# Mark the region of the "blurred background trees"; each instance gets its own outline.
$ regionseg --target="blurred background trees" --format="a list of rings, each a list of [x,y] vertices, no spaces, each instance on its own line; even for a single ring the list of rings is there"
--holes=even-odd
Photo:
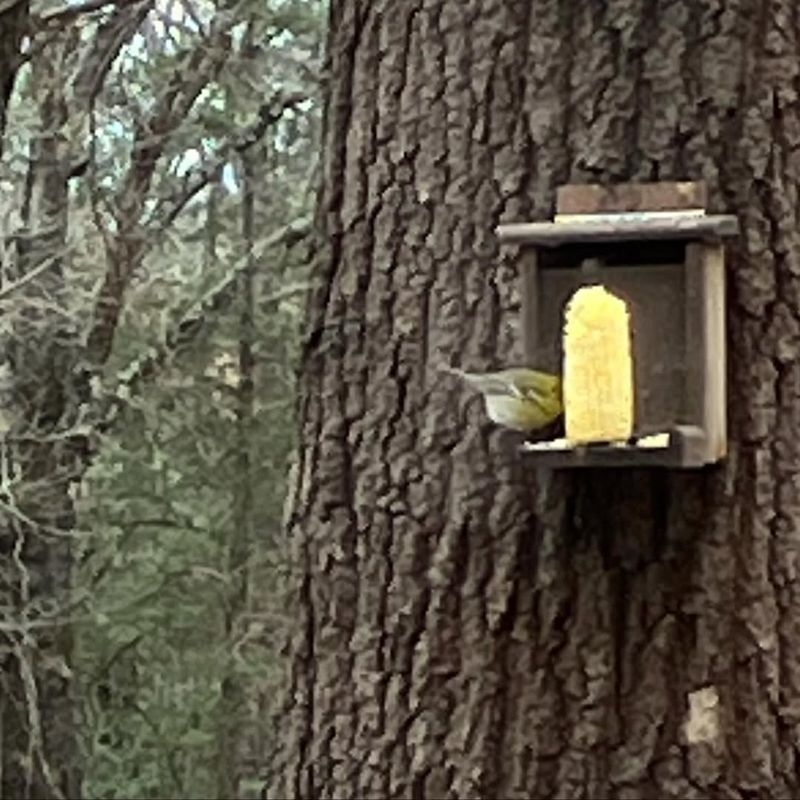
[[[283,495],[293,431],[295,350],[312,246],[308,233],[315,194],[324,3],[307,0],[130,0],[123,2],[0,2],[0,412],[0,624],[2,797],[256,797],[271,739],[283,552],[280,543]]]

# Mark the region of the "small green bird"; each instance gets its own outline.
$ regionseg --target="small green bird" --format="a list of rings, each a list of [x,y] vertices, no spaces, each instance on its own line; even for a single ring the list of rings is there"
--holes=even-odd
[[[511,368],[495,372],[479,374],[465,372],[459,369],[443,365],[439,369],[459,377],[483,395],[487,415],[493,422],[511,429],[527,433],[546,427],[557,419],[563,412],[561,381],[559,376],[527,368]]]

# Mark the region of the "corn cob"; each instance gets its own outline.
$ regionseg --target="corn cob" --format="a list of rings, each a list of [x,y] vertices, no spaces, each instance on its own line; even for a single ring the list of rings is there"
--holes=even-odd
[[[573,294],[565,312],[563,394],[566,438],[574,442],[589,442],[623,440],[630,438],[633,430],[633,372],[629,313],[625,302],[599,285],[582,287]]]

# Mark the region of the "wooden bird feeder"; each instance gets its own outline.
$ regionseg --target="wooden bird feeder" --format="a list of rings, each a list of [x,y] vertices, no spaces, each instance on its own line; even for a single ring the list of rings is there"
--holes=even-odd
[[[726,372],[724,239],[739,234],[736,216],[706,214],[706,186],[702,183],[649,183],[611,186],[570,185],[559,188],[554,222],[503,224],[496,230],[502,243],[522,246],[522,319],[526,364],[560,373],[564,307],[574,292],[583,285],[600,284],[626,300],[631,315],[635,396],[634,437],[626,442],[606,442],[577,445],[565,440],[526,443],[523,450],[539,465],[557,467],[650,466],[689,468],[715,463],[726,455]]]

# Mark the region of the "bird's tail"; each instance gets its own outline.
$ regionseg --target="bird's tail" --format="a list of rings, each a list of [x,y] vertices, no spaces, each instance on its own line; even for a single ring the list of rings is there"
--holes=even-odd
[[[465,379],[469,377],[468,373],[458,368],[454,367],[444,364],[440,364],[438,367],[439,371],[454,375],[460,378]]]
[[[458,368],[447,365],[441,364],[439,370],[455,376],[462,380],[472,389],[480,392],[485,391],[491,383],[491,378],[484,375],[474,373],[470,373]]]

